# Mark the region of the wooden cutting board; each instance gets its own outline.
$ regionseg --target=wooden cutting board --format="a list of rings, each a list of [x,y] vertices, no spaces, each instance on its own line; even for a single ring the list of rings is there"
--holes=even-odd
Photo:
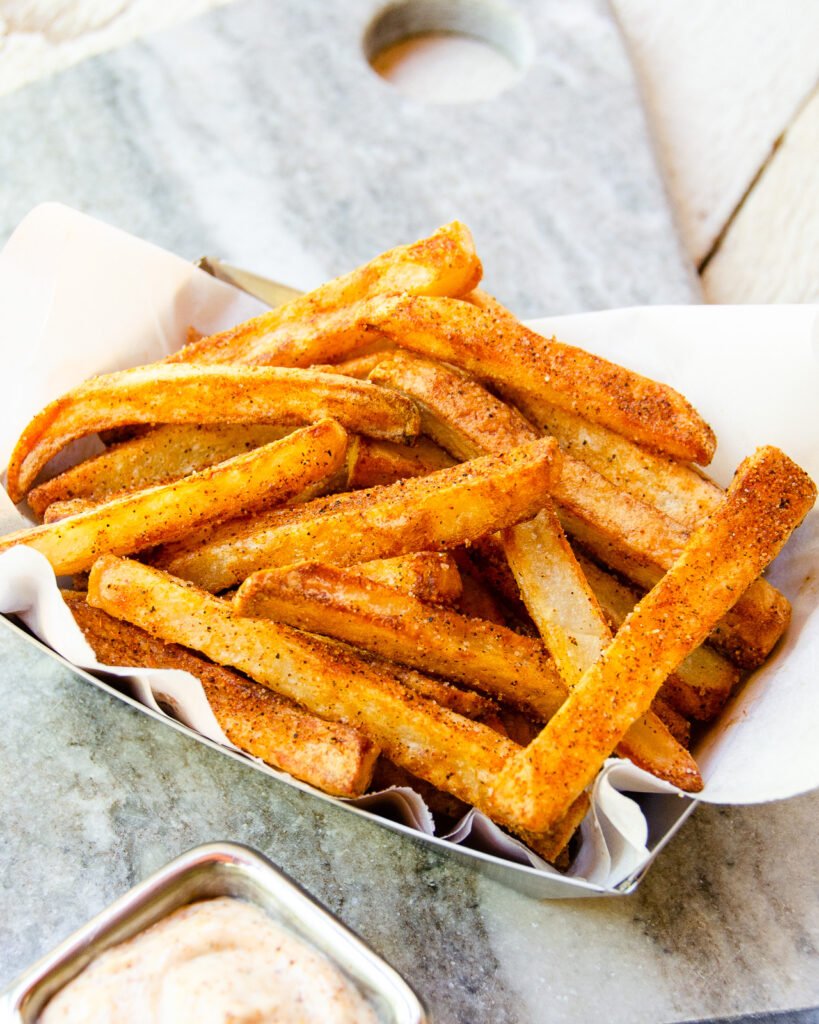
[[[305,288],[399,242],[415,238],[455,216],[471,225],[486,266],[486,285],[523,316],[698,298],[696,285],[678,244],[631,72],[615,23],[603,0],[572,2],[518,0],[513,9],[522,21],[531,59],[516,85],[493,99],[451,106],[423,103],[403,95],[371,71],[361,43],[380,4],[373,0],[313,0],[308,4],[250,0],[221,8],[160,34],[92,60],[0,100],[0,237],[5,238],[28,209],[45,199],[60,200],[192,258],[208,252]]]

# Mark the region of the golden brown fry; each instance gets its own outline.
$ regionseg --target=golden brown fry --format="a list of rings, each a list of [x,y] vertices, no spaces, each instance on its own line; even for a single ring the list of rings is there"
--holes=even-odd
[[[83,498],[94,504],[117,494],[169,482],[286,436],[294,430],[292,426],[244,424],[172,424],[153,429],[141,436],[115,445],[99,455],[86,460],[30,491],[27,500],[36,515],[43,518],[46,508],[54,502]]]
[[[423,476],[440,469],[447,468],[455,464],[451,457],[431,441],[421,437],[414,446],[399,445],[388,441],[379,441],[360,437],[351,451],[348,461],[348,488],[359,489],[390,484],[407,477]]]
[[[700,720],[712,719],[724,706],[740,679],[740,669],[706,645],[694,650],[667,679],[660,691],[660,695],[682,714]],[[579,556],[578,560],[590,585],[615,632],[640,600],[641,593],[628,587],[586,558]]]
[[[532,521],[503,530],[501,541],[525,605],[552,656],[565,686],[572,688],[610,642],[611,631],[563,533],[549,500]],[[475,381],[459,379],[446,368],[430,361],[398,356],[375,369],[373,377],[414,397],[422,411],[422,428],[448,449],[467,457],[482,451],[501,452],[537,433],[519,414],[492,396]],[[703,786],[696,763],[651,711],[625,737],[618,751],[648,770],[684,789],[696,791]],[[557,496],[565,487],[559,480],[552,489]]]
[[[206,535],[160,549],[154,564],[214,592],[233,586],[258,569],[311,560],[343,565],[422,550],[441,550],[468,543],[487,532],[533,516],[541,506],[561,467],[553,459],[559,452],[553,439],[543,439],[499,456],[480,459],[426,476],[310,503],[300,508],[267,514],[249,522],[229,523]]]
[[[547,721],[565,699],[567,690],[541,642],[517,634],[501,626],[434,607],[336,566],[306,564],[256,573],[241,586],[234,599],[234,607],[242,616],[267,617],[296,627],[329,635],[393,660],[458,681],[506,701]],[[695,791],[702,786],[695,764],[651,714],[631,729],[621,744],[620,752],[682,788]]]
[[[553,490],[563,527],[601,560],[648,590],[657,581],[684,545],[689,533],[684,526],[615,485],[583,461],[566,452],[562,474]],[[463,379],[439,364],[398,353],[371,373],[372,379],[412,397],[421,409],[422,429],[459,458],[470,458],[487,450],[497,453],[536,435],[529,423],[474,381]],[[787,627],[791,610],[786,598],[762,578],[753,583],[715,629],[712,641],[741,666],[752,669],[763,662]],[[566,582],[571,590],[571,563],[567,564]],[[565,642],[554,653],[573,650]],[[546,638],[548,646],[560,642],[558,638]],[[586,631],[578,618],[578,633]],[[695,472],[686,466],[689,476]]]
[[[689,533],[682,525],[620,490],[581,461],[566,457],[561,479],[554,489],[563,527],[597,558],[645,589],[650,589],[673,563],[686,543]],[[766,581],[761,579],[753,582],[716,626],[710,639],[719,649],[743,668],[756,668],[763,662],[784,632],[790,619],[790,605],[786,598]]]
[[[89,603],[146,630],[158,638],[198,650],[212,660],[234,668],[328,720],[354,725],[381,746],[385,756],[410,772],[480,809],[487,807],[494,782],[503,765],[522,749],[484,725],[468,720],[405,688],[391,675],[365,662],[348,649],[269,621],[236,617],[227,603],[146,565],[105,555],[94,564],[89,581]],[[491,798],[495,820],[512,826],[501,799]],[[534,833],[530,841],[549,840]]]
[[[87,604],[85,595],[63,591],[62,595],[95,655],[103,664],[180,670],[188,672],[200,680],[215,716],[230,741],[241,749],[275,767],[332,795],[352,797],[365,793],[369,785],[380,748],[355,728],[338,723],[330,723],[302,710],[270,690],[226,668],[209,662],[178,645],[165,643],[136,627]]]
[[[99,503],[80,498],[74,498],[61,501],[55,501],[48,505],[42,517],[44,524],[54,523],[66,518],[88,511],[93,508],[97,507]]]
[[[556,437],[565,453],[587,464],[623,491],[660,511],[690,529],[720,504],[724,495],[723,490],[694,467],[648,450],[602,426],[522,392],[507,393],[529,420],[545,433]]]
[[[439,446],[461,460],[471,459],[488,452],[499,453],[530,441],[540,435],[517,410],[490,395],[477,381],[463,377],[452,369],[430,360],[396,351],[392,356],[379,363],[370,375],[370,381],[392,388],[413,400],[420,410],[422,432],[433,439]]]
[[[19,544],[33,547],[47,557],[57,575],[74,573],[88,568],[97,556],[106,552],[124,554],[141,551],[167,540],[181,538],[198,527],[266,507],[291,497],[315,480],[321,480],[343,464],[347,440],[346,432],[333,420],[325,420],[282,439],[172,483],[144,490],[103,504],[59,522],[22,530],[0,539],[0,552]]]
[[[384,253],[348,274],[330,281],[311,292],[222,334],[217,334],[187,346],[169,359],[174,362],[264,363],[285,366],[304,366],[321,362],[334,362],[337,355],[346,355],[346,348],[337,353],[329,347],[311,349],[308,341],[306,353],[298,339],[313,318],[375,295],[400,293],[457,296],[473,289],[481,278],[481,265],[476,254],[471,234],[465,225],[455,221],[440,228],[430,236],[410,245],[399,246]]]
[[[406,441],[417,435],[420,425],[418,413],[409,400],[371,384],[336,375],[280,368],[181,366],[155,364],[93,378],[46,406],[27,426],[16,445],[8,469],[8,493],[14,502],[23,499],[41,468],[70,441],[109,427],[132,423],[275,423],[279,425],[310,423],[329,416],[354,431],[387,440]]]
[[[321,372],[338,373],[358,379],[367,379],[372,370],[381,362],[388,358],[394,351],[394,347],[385,343],[383,345],[379,344],[375,351],[367,352],[335,364],[327,363],[311,364],[312,368]]]
[[[471,304],[454,299],[420,296],[377,298],[361,305],[357,321],[351,318],[345,329],[348,340],[358,328],[360,338],[375,331],[400,346],[464,368],[480,378],[535,395],[676,458],[708,464],[716,447],[713,432],[686,400],[674,390],[578,348],[541,337],[508,317],[496,317]]]
[[[244,582],[234,597],[234,609],[240,615],[269,618],[303,629],[328,635],[414,668],[460,682],[538,714],[543,722],[551,716],[565,699],[566,691],[542,643],[496,625],[429,605],[395,589],[372,581],[354,571],[330,565],[305,564],[258,572]]]
[[[816,489],[809,477],[777,448],[761,448],[741,465],[723,503],[692,535],[682,553],[655,588],[635,608],[601,658],[584,677],[535,741],[503,769],[494,793],[507,814],[515,800],[519,826],[542,831],[560,819],[568,807],[587,786],[631,723],[648,708],[662,682],[702,641],[731,604],[776,555],[815,502]]]
[[[353,571],[377,583],[392,587],[413,597],[430,603],[449,604],[456,602],[461,596],[463,588],[460,572],[453,556],[447,552],[417,552],[388,559],[382,559],[361,563],[352,567]]]

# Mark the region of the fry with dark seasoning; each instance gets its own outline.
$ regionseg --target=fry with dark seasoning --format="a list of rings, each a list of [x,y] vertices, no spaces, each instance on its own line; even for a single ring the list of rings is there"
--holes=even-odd
[[[28,424],[15,446],[8,468],[8,493],[14,502],[22,500],[47,462],[72,441],[99,431],[130,424],[185,423],[266,423],[297,426],[331,417],[354,432],[401,443],[415,438],[420,428],[419,414],[411,401],[372,384],[339,375],[274,367],[269,368],[154,364],[93,378],[49,404]]]
[[[559,451],[553,439],[541,439],[500,456],[489,456],[428,475],[390,485],[317,500],[299,508],[275,511],[251,520],[228,523],[204,535],[159,549],[153,564],[215,593],[237,584],[256,570],[308,560],[330,562],[342,565],[423,550],[441,550],[471,542],[487,532],[530,518],[540,509],[560,470]]]
[[[326,719],[358,727],[381,747],[384,754],[401,767],[479,809],[486,809],[494,781],[502,768],[522,748],[482,724],[466,719],[403,686],[392,674],[364,661],[348,648],[267,620],[246,619],[235,615],[227,602],[155,569],[133,561],[106,555],[97,560],[89,576],[88,603],[142,628],[157,638],[198,650],[214,661],[235,668]],[[526,836],[535,848],[555,855],[551,830]],[[513,826],[501,802],[492,800],[495,820]]]
[[[328,419],[294,432],[287,437],[174,482],[126,495],[53,523],[26,529],[0,538],[0,552],[21,544],[42,552],[58,575],[75,573],[88,569],[98,555],[109,552],[128,555],[173,539],[211,523],[254,512],[296,496],[316,481],[322,480],[343,465],[347,443],[346,431],[336,421]]]
[[[518,826],[542,831],[556,823],[590,782],[631,723],[645,711],[665,679],[701,642],[741,591],[769,564],[814,504],[817,489],[806,473],[776,448],[766,446],[742,462],[722,504],[696,530],[671,568],[630,614],[598,662],[591,667],[538,737],[503,769],[493,793],[507,814],[515,801]]]
[[[141,629],[89,605],[84,594],[63,590],[62,595],[98,660],[107,665],[181,670],[189,673],[200,680],[214,715],[230,741],[249,754],[329,794],[344,797],[359,796],[367,790],[379,752],[379,747],[354,727],[324,721],[249,679],[219,665],[214,664],[175,644],[167,644]]]
[[[262,365],[301,366],[334,361],[335,351],[326,347],[320,351],[300,343],[313,318],[375,295],[400,293],[457,296],[471,291],[481,279],[482,270],[469,228],[454,220],[423,240],[391,249],[349,273],[325,283],[314,290],[260,316],[223,333],[207,337],[188,345],[168,358],[169,362],[238,363]]]

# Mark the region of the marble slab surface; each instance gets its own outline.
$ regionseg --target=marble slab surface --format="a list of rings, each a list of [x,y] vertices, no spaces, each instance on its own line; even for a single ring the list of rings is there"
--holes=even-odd
[[[494,102],[464,107],[427,107],[396,94],[370,71],[361,55],[361,36],[376,5],[370,0],[301,4],[252,1],[218,10],[194,22],[78,67],[0,101],[0,238],[40,200],[58,199],[190,257],[209,252],[304,287],[457,215],[473,226],[491,287],[523,315],[697,298],[657,177],[632,77],[609,13],[602,2],[515,4],[529,21],[537,58],[517,87]],[[812,866],[818,796],[752,809],[700,809],[655,865],[635,897],[539,904],[481,877],[457,862],[264,778],[119,704],[0,628],[0,813],[0,985],[152,869],[200,841],[228,838],[256,845],[342,916],[419,989],[439,1022],[652,1022],[811,1003],[817,999],[817,891]]]

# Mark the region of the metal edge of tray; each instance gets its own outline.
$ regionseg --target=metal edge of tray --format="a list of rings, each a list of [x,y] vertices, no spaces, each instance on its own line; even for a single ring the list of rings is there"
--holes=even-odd
[[[624,895],[622,888],[610,888],[569,876],[551,875],[531,866],[512,862],[483,851],[454,844],[436,836],[432,836],[329,795],[246,756],[240,752],[229,749],[198,733],[177,720],[156,712],[89,672],[74,665],[6,616],[0,615],[5,626],[86,681],[142,713],[208,747],[274,779],[332,805],[364,818],[447,855],[453,855],[481,874],[522,894],[535,899],[573,899]],[[677,801],[678,797],[668,797],[668,801]]]
[[[258,851],[233,842],[219,842],[198,846],[170,862],[111,904],[12,982],[0,999],[0,1012],[10,1024],[33,1024],[50,998],[73,979],[101,952],[134,936],[180,908],[198,900],[226,896],[243,899],[255,904],[337,965],[370,1001],[384,1024],[429,1024],[423,1003],[403,978],[333,914]]]

